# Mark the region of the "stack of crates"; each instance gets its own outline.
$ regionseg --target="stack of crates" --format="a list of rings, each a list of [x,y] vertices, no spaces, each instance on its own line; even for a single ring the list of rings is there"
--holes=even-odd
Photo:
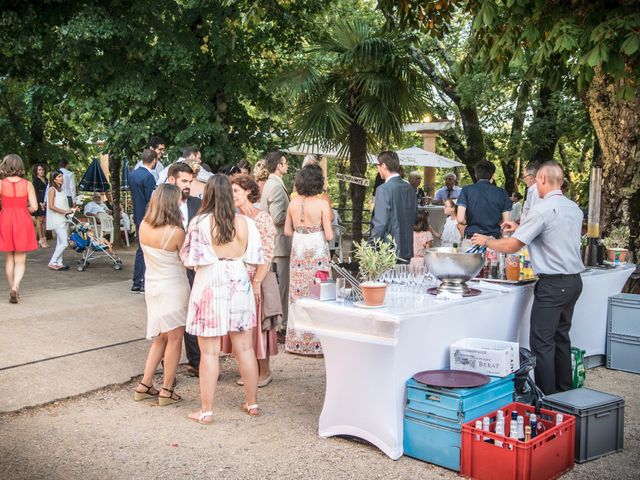
[[[445,388],[428,386],[411,379],[407,382],[407,400],[404,417],[404,454],[434,464],[456,471],[460,471],[461,430],[464,423],[498,409],[512,402],[514,390],[513,374],[503,377],[491,377],[488,384],[474,388]]]
[[[632,294],[617,294],[609,298],[607,327],[607,368],[626,371],[640,374],[640,295]]]

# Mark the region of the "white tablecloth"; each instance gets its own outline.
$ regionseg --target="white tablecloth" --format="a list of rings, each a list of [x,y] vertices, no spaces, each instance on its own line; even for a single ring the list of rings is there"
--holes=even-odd
[[[296,328],[313,331],[320,337],[325,358],[326,378],[325,400],[319,423],[319,434],[324,437],[336,435],[353,435],[371,442],[394,460],[403,454],[403,410],[405,381],[418,371],[448,367],[449,345],[462,338],[475,337],[514,341],[528,336],[529,314],[533,297],[533,284],[510,287],[505,291],[485,290],[479,296],[450,301],[440,301],[429,295],[420,307],[411,304],[390,308],[371,310],[339,305],[334,302],[321,302],[305,298],[297,301],[289,317],[295,319]],[[571,336],[584,344],[571,342],[587,350],[587,354],[604,353],[607,296],[619,292],[634,268],[625,266],[614,270],[587,272],[584,277],[585,286],[575,311]]]

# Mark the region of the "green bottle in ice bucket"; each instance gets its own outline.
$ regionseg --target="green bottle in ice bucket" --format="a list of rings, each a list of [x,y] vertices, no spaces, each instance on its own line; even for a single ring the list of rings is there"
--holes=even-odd
[[[584,363],[584,356],[586,351],[580,349],[575,347],[571,347],[572,373],[572,380],[573,388],[581,388],[584,384],[586,375],[586,371]]]

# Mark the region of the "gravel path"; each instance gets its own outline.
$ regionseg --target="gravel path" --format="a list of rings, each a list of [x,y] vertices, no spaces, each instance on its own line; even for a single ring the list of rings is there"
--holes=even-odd
[[[241,388],[235,385],[237,367],[231,358],[223,357],[213,426],[203,426],[187,421],[186,414],[197,408],[198,388],[197,379],[186,375],[181,366],[177,390],[186,399],[179,404],[162,408],[153,405],[152,401],[132,402],[134,383],[110,386],[91,393],[0,416],[0,428],[3,440],[0,444],[0,470],[6,479],[94,479],[150,478],[283,479],[313,478],[318,479],[448,479],[459,478],[456,473],[406,457],[394,462],[369,444],[350,438],[321,439],[317,434],[317,422],[324,396],[324,368],[322,360],[281,354],[273,359],[275,381],[258,393],[265,414],[259,418],[251,418],[238,409],[243,399]],[[639,376],[607,370],[601,367],[588,371],[588,386],[622,395],[626,400],[625,451],[577,466],[565,479],[638,478],[637,466],[640,462],[640,403],[636,395]]]

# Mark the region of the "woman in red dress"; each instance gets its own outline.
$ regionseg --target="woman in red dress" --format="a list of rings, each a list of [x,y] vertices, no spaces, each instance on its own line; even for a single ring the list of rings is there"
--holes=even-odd
[[[2,207],[0,211],[0,251],[5,252],[5,269],[10,288],[10,303],[18,303],[20,283],[24,275],[26,263],[26,252],[36,250],[38,245],[32,220],[30,214],[36,211],[38,207],[36,195],[33,185],[24,178],[25,171],[22,159],[17,154],[11,154],[6,156],[0,164],[0,200]]]

